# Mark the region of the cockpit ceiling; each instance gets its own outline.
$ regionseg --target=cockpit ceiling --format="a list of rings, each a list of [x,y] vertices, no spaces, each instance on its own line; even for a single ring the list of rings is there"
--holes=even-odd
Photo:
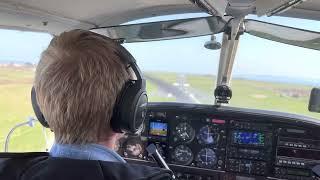
[[[320,1],[318,0],[307,0],[298,6],[294,8],[293,8],[286,12],[280,15],[284,16],[307,19],[316,20],[320,21]]]
[[[119,24],[138,19],[162,15],[202,12],[202,11],[188,0],[89,0],[0,0],[0,28],[39,31],[43,31],[55,34],[68,30],[77,28],[88,29]],[[307,0],[307,1],[292,9],[281,15],[309,19],[320,20],[320,0]],[[237,4],[241,7],[260,1],[266,1],[264,0],[228,0],[233,4]]]

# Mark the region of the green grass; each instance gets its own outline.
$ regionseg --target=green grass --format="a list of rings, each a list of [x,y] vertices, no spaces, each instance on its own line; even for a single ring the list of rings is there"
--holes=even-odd
[[[33,69],[29,68],[0,68],[0,83],[6,83],[10,82],[13,83],[18,81],[22,83],[26,83],[30,84],[31,81],[32,83],[33,75]]]
[[[175,98],[173,97],[167,97],[159,93],[157,85],[149,81],[147,81],[147,86],[148,100],[151,102],[170,102],[175,101]]]
[[[213,94],[216,82],[215,83],[215,78],[216,77],[207,75],[208,76],[202,75],[187,75],[187,81],[192,87],[197,89],[207,94]]]
[[[234,94],[232,100],[231,105],[242,107],[247,107],[251,108],[273,110],[287,112],[315,117],[316,118],[320,118],[320,114],[316,113],[312,113],[308,111],[309,94],[306,93],[310,92],[312,87],[296,85],[289,84],[267,83],[263,83],[255,81],[241,80],[236,80],[232,82]],[[294,97],[282,95],[281,92],[282,90],[294,89],[306,92],[305,95],[300,97]]]
[[[5,137],[12,127],[17,124],[26,121],[28,116],[34,116],[31,105],[30,98],[30,92],[32,85],[33,75],[34,73],[32,69],[3,68],[0,68],[0,135],[0,152],[4,147]],[[45,150],[45,141],[42,135],[42,130],[41,126],[37,125],[33,128],[25,127],[19,128],[13,133],[10,142],[9,146],[9,150],[18,152],[27,150],[30,151],[38,151]]]
[[[170,84],[175,83],[177,80],[177,73],[171,72],[154,72],[148,71],[150,72],[146,72],[145,74],[153,77],[156,78],[163,80],[164,80]]]

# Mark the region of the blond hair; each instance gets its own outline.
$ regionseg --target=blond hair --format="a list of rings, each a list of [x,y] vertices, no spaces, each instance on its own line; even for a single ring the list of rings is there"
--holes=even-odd
[[[124,84],[128,80],[129,75],[119,56],[119,45],[108,38],[89,31],[79,30],[72,30],[53,38],[48,47],[42,54],[40,61],[37,67],[34,85],[36,91],[38,104],[42,112],[50,127],[54,131],[56,143],[65,144],[80,144],[97,142],[112,132],[110,124],[114,106],[117,96],[120,92]]]

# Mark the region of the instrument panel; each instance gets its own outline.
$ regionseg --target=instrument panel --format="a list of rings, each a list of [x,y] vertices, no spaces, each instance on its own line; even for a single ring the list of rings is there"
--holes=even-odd
[[[251,110],[228,107],[218,107],[207,105],[179,104],[180,103],[151,103],[148,114],[148,118],[144,125],[144,129],[140,136],[127,135],[120,140],[119,145],[118,153],[126,159],[130,163],[138,163],[153,166],[157,166],[151,157],[149,157],[145,149],[150,143],[155,144],[159,152],[174,172],[178,179],[194,179],[241,180],[246,179],[250,180],[261,179],[291,179],[304,180],[315,179],[310,169],[314,166],[320,163],[320,136],[319,127],[320,123],[315,119],[289,114],[266,111]]]

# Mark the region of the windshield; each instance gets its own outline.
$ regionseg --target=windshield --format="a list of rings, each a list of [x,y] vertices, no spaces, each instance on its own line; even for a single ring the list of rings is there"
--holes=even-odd
[[[313,50],[270,41],[246,34],[242,36],[236,57],[231,84],[233,95],[230,106],[280,111],[310,116],[320,118],[319,114],[308,112],[308,104],[310,92],[313,87],[319,86],[320,72],[318,68],[320,64],[318,57],[320,57],[320,52]],[[210,36],[205,36],[194,38],[156,42],[136,43],[124,44],[133,54],[137,59],[139,64],[143,70],[148,81],[150,101],[158,101],[181,102],[205,104],[214,104],[214,99],[213,95],[219,60],[220,50],[209,50],[204,47],[205,42],[210,40]],[[287,18],[263,18],[259,20],[290,26],[302,28],[315,31],[319,31],[320,27],[320,23],[315,21]],[[221,34],[217,34],[217,39],[221,42]]]
[[[214,78],[209,76],[217,70],[219,58],[219,51],[210,51],[204,48],[204,42],[210,39],[210,36],[205,36],[202,37],[153,42],[140,43],[124,44],[129,50],[137,58],[138,64],[144,72],[146,78],[148,82],[149,92],[150,101],[168,101],[194,103],[212,103],[213,101],[212,91],[208,93],[214,86]],[[195,78],[204,78],[206,74],[209,75],[205,81],[194,79]],[[205,87],[209,89],[201,89]]]
[[[320,72],[319,51],[311,50],[278,43],[248,35],[242,35],[235,62],[231,84],[233,95],[230,104],[231,106],[280,111],[316,117],[320,119],[320,114],[307,112],[308,98],[312,87],[319,86]],[[147,80],[147,89],[150,102],[177,102],[203,104],[214,104],[214,98],[213,94],[218,67],[220,50],[209,50],[204,47],[205,43],[210,40],[210,36],[192,38],[140,43],[123,44],[135,57]],[[7,135],[13,127],[18,127],[11,135],[9,145],[9,151],[42,151],[47,149],[53,141],[53,137],[49,130],[44,130],[39,123],[28,124],[19,128],[20,123],[27,122],[29,116],[34,117],[30,100],[30,92],[34,76],[34,72],[41,53],[47,46],[52,37],[42,33],[31,33],[8,30],[0,30],[0,58],[0,149],[4,147]],[[273,18],[271,22],[294,26],[319,31],[320,27],[316,22],[310,21],[285,18]],[[217,34],[217,40],[221,43],[221,34]]]
[[[319,114],[308,112],[308,100],[312,87],[319,85],[320,72],[318,72],[320,52],[313,50],[278,43],[248,35],[242,36],[235,62],[231,84],[233,95],[230,104],[231,106],[269,110],[273,110],[311,116],[320,118]],[[158,101],[181,102],[205,104],[214,104],[214,99],[213,92],[214,92],[216,76],[218,67],[220,50],[208,50],[202,45],[211,38],[209,36],[195,38],[147,43],[127,44],[125,45],[133,54],[138,60],[139,65],[143,69],[148,82],[149,97],[151,101]],[[218,35],[218,40],[221,40],[221,35]]]

